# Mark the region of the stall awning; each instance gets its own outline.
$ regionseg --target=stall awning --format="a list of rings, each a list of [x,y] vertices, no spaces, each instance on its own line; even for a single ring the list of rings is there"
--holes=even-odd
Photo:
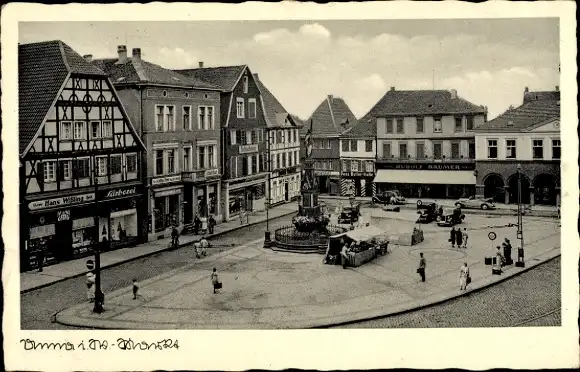
[[[476,185],[476,178],[472,171],[455,171],[443,170],[439,171],[429,170],[384,170],[378,170],[378,171],[373,182],[378,183],[397,183],[420,184],[444,184],[467,185]]]
[[[365,241],[369,240],[374,237],[384,236],[386,233],[385,231],[375,226],[370,225],[367,226],[348,231],[344,233],[333,236],[335,238],[342,236],[347,236],[351,239],[357,241]]]

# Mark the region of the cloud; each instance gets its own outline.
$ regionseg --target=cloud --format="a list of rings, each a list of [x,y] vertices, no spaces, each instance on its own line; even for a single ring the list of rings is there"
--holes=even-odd
[[[172,48],[162,47],[159,51],[160,57],[159,59],[163,61],[161,64],[163,67],[171,69],[174,68],[182,68],[195,67],[199,61],[195,54],[191,51],[187,51],[179,47]]]
[[[299,33],[306,36],[311,36],[320,37],[326,39],[330,38],[332,36],[331,35],[330,31],[323,26],[317,23],[313,23],[315,24],[306,24],[300,27],[299,29]]]

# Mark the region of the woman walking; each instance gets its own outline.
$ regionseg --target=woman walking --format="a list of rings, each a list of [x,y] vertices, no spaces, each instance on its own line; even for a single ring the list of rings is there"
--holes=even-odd
[[[216,269],[217,268],[213,268],[213,271],[211,275],[211,280],[213,287],[213,292],[214,294],[218,293],[215,291],[222,288],[222,284],[219,282],[218,275]]]
[[[460,290],[466,290],[466,288],[468,284],[469,273],[469,269],[467,265],[467,262],[464,262],[464,263],[460,270]]]
[[[462,247],[463,241],[463,237],[462,232],[460,228],[459,227],[456,231],[456,237],[457,247],[460,248]]]
[[[450,237],[449,242],[451,242],[453,248],[455,247],[456,233],[455,229],[456,228],[452,227],[450,233]]]
[[[468,234],[466,228],[464,228],[463,237],[463,243],[464,241],[463,246],[465,248],[467,248],[468,236]]]

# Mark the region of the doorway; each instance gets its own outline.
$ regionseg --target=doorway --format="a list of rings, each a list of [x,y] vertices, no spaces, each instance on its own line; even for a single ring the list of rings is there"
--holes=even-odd
[[[509,204],[518,204],[518,193],[519,189],[518,184],[518,176],[519,175],[515,174],[510,177],[508,181],[509,195]],[[521,204],[530,204],[530,182],[528,178],[522,174],[521,177]]]

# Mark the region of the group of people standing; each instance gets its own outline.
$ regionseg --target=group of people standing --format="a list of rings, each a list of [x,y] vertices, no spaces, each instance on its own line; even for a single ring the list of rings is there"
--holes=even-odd
[[[455,229],[455,227],[452,227],[450,232],[450,236],[449,243],[450,241],[454,249],[456,244],[458,249],[459,248],[467,248],[468,236],[466,228],[463,229],[463,231],[459,228]]]

